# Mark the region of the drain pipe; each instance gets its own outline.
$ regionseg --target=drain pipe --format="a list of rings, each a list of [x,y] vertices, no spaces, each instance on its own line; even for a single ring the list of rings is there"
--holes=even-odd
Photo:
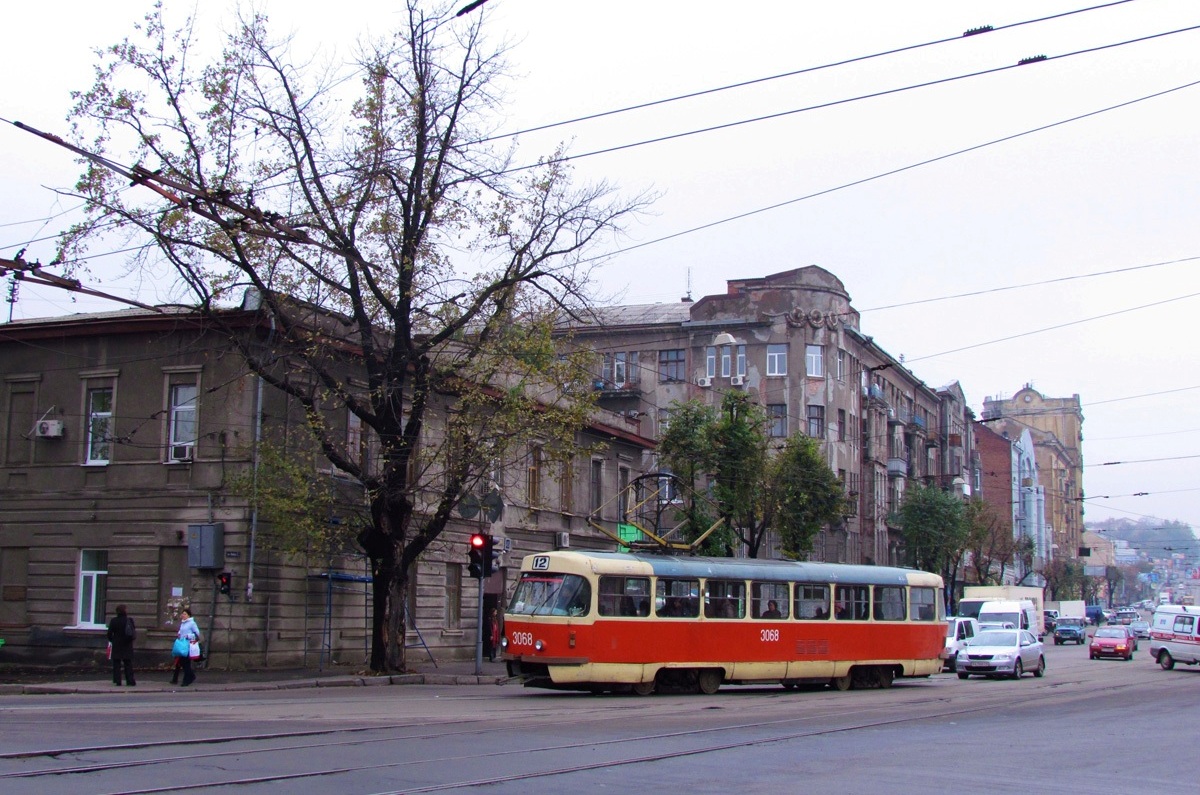
[[[260,446],[262,433],[263,395],[263,380],[262,376],[257,376],[257,384],[255,404],[254,444],[253,453],[252,497],[253,501],[249,539],[247,577],[245,592],[245,598],[247,602],[251,602],[253,597],[254,583],[254,572],[258,523],[257,485],[260,465]]]

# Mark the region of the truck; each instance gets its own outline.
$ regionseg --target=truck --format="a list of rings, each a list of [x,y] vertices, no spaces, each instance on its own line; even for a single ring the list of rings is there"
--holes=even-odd
[[[1038,626],[1031,630],[1040,637],[1045,636],[1044,611],[1044,594],[1042,588],[1030,586],[1000,585],[1002,586],[966,586],[963,590],[963,597],[959,603],[958,615],[976,617],[983,602],[992,601],[1015,601],[1028,600],[1033,602]]]
[[[1047,601],[1044,609],[1057,611],[1059,618],[1067,617],[1085,619],[1085,611],[1086,603],[1082,600],[1065,600],[1061,601]]]

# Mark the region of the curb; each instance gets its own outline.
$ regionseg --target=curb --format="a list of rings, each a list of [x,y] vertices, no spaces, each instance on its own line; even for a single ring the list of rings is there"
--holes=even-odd
[[[241,692],[344,687],[367,687],[415,685],[500,685],[508,682],[508,677],[495,675],[423,674],[418,673],[373,677],[353,676],[255,682],[236,682],[207,684],[200,678],[198,692]],[[171,684],[149,683],[135,689],[114,686],[105,681],[81,683],[0,684],[0,695],[36,695],[112,693],[119,694],[176,692],[182,688]]]

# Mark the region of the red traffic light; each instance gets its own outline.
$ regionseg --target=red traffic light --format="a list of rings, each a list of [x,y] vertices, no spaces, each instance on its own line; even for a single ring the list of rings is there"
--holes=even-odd
[[[470,541],[470,546],[475,549],[482,549],[486,543],[486,537],[484,534],[476,533],[471,536]]]

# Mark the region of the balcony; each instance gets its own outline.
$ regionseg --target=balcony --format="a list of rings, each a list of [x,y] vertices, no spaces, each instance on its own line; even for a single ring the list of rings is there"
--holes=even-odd
[[[920,431],[927,432],[927,422],[924,416],[915,413],[911,420],[911,425]]]
[[[897,477],[902,478],[907,476],[908,468],[908,459],[901,457],[889,457],[887,461],[887,471],[889,477]]]

